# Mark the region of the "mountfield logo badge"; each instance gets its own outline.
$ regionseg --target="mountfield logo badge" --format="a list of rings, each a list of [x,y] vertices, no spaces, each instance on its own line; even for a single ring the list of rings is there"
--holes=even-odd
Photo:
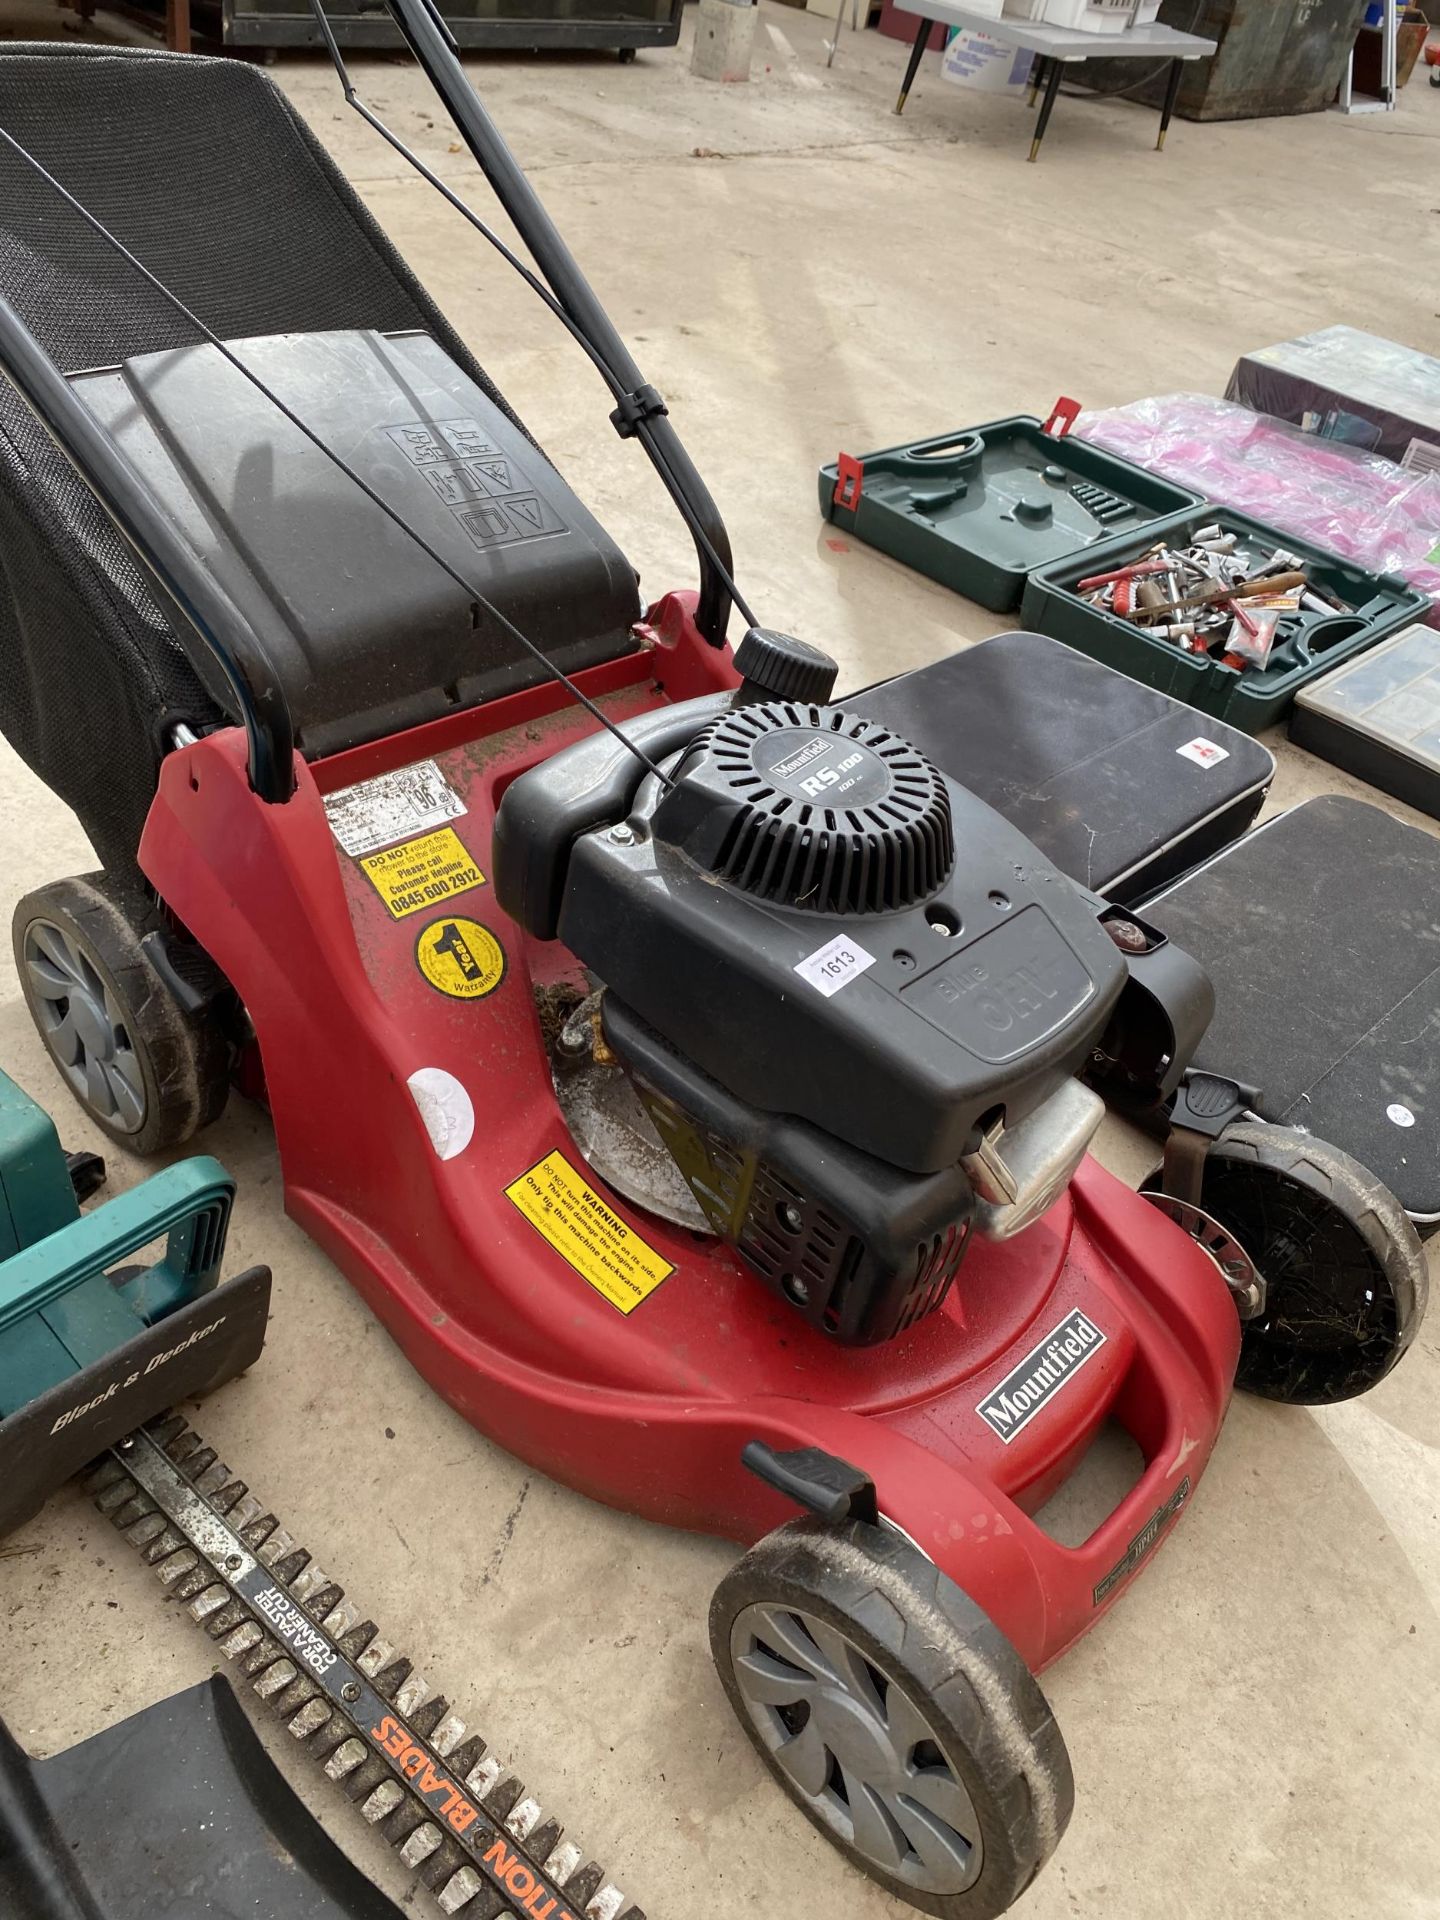
[[[1008,1444],[1062,1389],[1105,1342],[1106,1335],[1078,1308],[1068,1315],[977,1405],[979,1415],[1004,1443]]]

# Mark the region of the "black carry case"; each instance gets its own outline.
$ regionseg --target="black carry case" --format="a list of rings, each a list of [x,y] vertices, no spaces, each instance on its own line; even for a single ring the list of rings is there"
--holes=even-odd
[[[1217,1009],[1195,1064],[1260,1087],[1260,1117],[1314,1133],[1353,1156],[1395,1193],[1423,1234],[1440,1225],[1440,840],[1361,801],[1328,794],[1280,815],[1148,904],[1144,916],[1202,964],[1216,988]]]
[[[998,636],[842,701],[846,707],[891,728],[1015,825],[1063,872],[1109,899],[1131,904],[1236,841],[1258,813],[1275,772],[1274,759],[1260,743],[1047,637],[1019,631]]]
[[[47,1759],[31,1759],[0,1720],[0,1911],[7,1920],[268,1920],[401,1920],[400,1910],[344,1856],[278,1772],[223,1676],[216,1675]]]

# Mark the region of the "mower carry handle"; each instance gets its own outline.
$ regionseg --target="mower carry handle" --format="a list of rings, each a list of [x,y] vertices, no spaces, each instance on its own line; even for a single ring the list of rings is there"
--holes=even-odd
[[[205,655],[220,667],[247,736],[250,785],[262,800],[279,804],[294,792],[294,730],[288,706],[261,639],[153,498],[123,451],[77,393],[7,300],[0,296],[0,366],[182,617],[179,632],[192,631]]]

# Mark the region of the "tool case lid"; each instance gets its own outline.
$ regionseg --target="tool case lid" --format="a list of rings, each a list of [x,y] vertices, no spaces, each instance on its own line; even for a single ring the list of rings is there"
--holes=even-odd
[[[1095,545],[1118,533],[1137,534],[1159,520],[1200,504],[1199,495],[1074,436],[1048,432],[1039,418],[1020,415],[835,462],[819,470],[821,513],[859,538],[995,612],[1017,607],[1027,572]]]

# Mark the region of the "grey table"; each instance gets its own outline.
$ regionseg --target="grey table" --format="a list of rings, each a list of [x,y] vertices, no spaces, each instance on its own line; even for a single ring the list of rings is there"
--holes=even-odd
[[[1158,60],[1171,63],[1156,149],[1164,149],[1184,64],[1214,55],[1219,42],[1157,23],[1133,28],[1121,34],[1095,34],[1019,19],[995,18],[981,10],[946,0],[896,0],[897,9],[917,16],[919,25],[895,111],[902,113],[934,24],[981,30],[995,38],[1038,55],[1040,62],[1032,78],[1031,105],[1043,87],[1043,100],[1029,156],[1035,162],[1049,124],[1064,67],[1087,58]]]

